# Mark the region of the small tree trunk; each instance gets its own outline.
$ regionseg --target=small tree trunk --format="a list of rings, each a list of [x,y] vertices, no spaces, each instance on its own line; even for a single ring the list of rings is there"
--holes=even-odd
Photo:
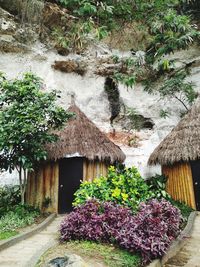
[[[19,175],[20,188],[21,198],[21,204],[23,205],[24,204],[24,200],[23,187],[22,172],[22,167],[20,166],[18,170],[17,168]]]
[[[25,201],[25,196],[27,181],[27,171],[20,166],[18,170],[17,168],[19,175],[20,188],[21,198],[21,204],[24,205]],[[23,177],[22,174],[22,170],[23,172]]]
[[[25,201],[25,194],[24,189],[21,193],[21,204],[24,205]]]
[[[25,195],[27,183],[27,170],[25,169],[23,169],[24,176],[23,179],[23,186],[22,199],[24,205],[25,202]]]

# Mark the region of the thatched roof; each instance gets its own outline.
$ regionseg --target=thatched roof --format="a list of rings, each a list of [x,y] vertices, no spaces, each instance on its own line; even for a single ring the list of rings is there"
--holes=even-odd
[[[200,159],[200,102],[198,101],[191,109],[181,120],[178,124],[167,136],[154,151],[150,156],[148,163],[151,165],[159,164],[164,165],[171,165],[177,162],[187,162],[193,160]]]
[[[110,163],[114,163],[115,161],[122,162],[125,160],[125,155],[119,147],[109,140],[107,136],[98,129],[92,121],[88,119],[84,113],[73,103],[67,111],[75,113],[75,117],[71,119],[67,122],[66,127],[60,131],[56,133],[60,139],[55,143],[50,144],[47,146],[48,158],[55,160],[62,158],[69,157],[74,157],[78,156],[81,157],[85,157],[90,160],[94,160],[97,159],[101,161],[110,161]]]

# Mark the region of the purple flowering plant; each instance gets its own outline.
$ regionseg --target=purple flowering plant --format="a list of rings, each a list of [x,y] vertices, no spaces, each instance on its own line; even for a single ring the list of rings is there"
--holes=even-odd
[[[93,199],[88,201],[83,205],[77,207],[69,214],[65,218],[62,222],[60,227],[61,239],[63,241],[76,240],[89,240],[99,242],[103,242],[112,243],[133,253],[139,253],[142,257],[144,265],[145,264],[156,258],[162,257],[168,248],[171,242],[176,238],[179,233],[180,225],[182,219],[180,211],[169,202],[163,199],[159,201],[155,199],[150,200],[146,203],[141,203],[138,212],[135,216],[129,208],[110,202],[100,202],[97,200]]]

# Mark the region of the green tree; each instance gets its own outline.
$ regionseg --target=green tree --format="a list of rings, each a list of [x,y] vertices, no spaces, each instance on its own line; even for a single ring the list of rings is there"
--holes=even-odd
[[[158,93],[160,95],[161,99],[167,99],[170,101],[171,99],[175,99],[182,104],[182,105],[188,112],[189,107],[193,104],[195,100],[198,96],[198,94],[194,89],[194,85],[192,82],[188,82],[186,79],[188,74],[190,74],[183,70],[176,73],[170,77],[170,76],[166,75],[164,81],[161,86],[158,87],[153,84],[155,83],[147,83],[145,90],[150,94],[156,94]]]
[[[21,201],[24,205],[24,199],[28,172],[32,171],[39,161],[43,161],[47,159],[47,153],[45,149],[45,144],[53,142],[57,140],[57,136],[53,134],[53,130],[60,128],[72,114],[68,113],[62,108],[57,106],[55,102],[58,96],[56,91],[46,93],[42,91],[43,85],[41,80],[33,74],[27,72],[21,79],[7,80],[2,73],[0,77],[0,89],[1,93],[0,98],[0,168],[11,172],[15,169],[18,170],[21,195]]]
[[[149,21],[149,30],[152,37],[152,41],[147,49],[147,62],[153,63],[155,59],[159,59],[163,56],[174,52],[175,51],[188,48],[192,43],[200,37],[200,33],[197,29],[196,26],[191,24],[190,17],[185,15],[179,15],[175,9],[170,9],[166,11],[159,13],[152,17]]]

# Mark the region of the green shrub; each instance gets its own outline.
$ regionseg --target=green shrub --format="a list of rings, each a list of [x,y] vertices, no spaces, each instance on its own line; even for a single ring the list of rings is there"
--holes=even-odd
[[[171,197],[166,191],[166,187],[167,177],[163,175],[156,174],[156,175],[147,179],[146,182],[148,185],[150,190],[151,190],[153,198],[162,199],[160,198],[170,199]]]
[[[148,199],[152,197],[152,192],[150,192],[149,187],[146,183],[142,178],[138,171],[136,167],[128,168],[117,166],[119,167],[110,166],[107,177],[103,177],[97,178],[91,182],[83,182],[78,190],[75,194],[74,206],[80,205],[85,203],[88,199],[95,198],[101,201],[111,201],[115,202],[119,204],[126,205],[134,210],[138,208],[139,203]]]
[[[133,211],[137,210],[138,206],[141,202],[145,202],[149,199],[153,198],[160,199],[164,198],[171,202],[172,205],[180,209],[182,215],[185,223],[187,221],[188,217],[193,209],[183,203],[174,200],[166,191],[166,185],[167,177],[163,175],[156,174],[155,176],[149,178],[145,181],[141,176],[138,171],[136,167],[127,168],[123,165],[119,165],[116,167],[112,166],[109,168],[107,177],[103,177],[97,178],[94,181],[90,182],[87,181],[82,183],[80,187],[75,194],[75,199],[73,205],[76,206],[84,204],[90,199],[95,198],[101,201],[110,201],[115,202],[122,205],[130,207]]]
[[[13,208],[13,209],[9,211],[0,218],[0,232],[11,231],[16,231],[16,229],[29,225],[34,223],[36,216],[37,218],[40,214],[38,210],[30,206],[26,205],[18,205],[14,207]]]
[[[3,231],[5,232],[0,232],[0,240],[2,240],[10,238],[18,234],[18,232],[16,231]]]
[[[0,218],[12,207],[20,203],[20,198],[21,194],[20,193],[20,189],[18,185],[14,185],[16,186],[8,186],[0,187]]]

